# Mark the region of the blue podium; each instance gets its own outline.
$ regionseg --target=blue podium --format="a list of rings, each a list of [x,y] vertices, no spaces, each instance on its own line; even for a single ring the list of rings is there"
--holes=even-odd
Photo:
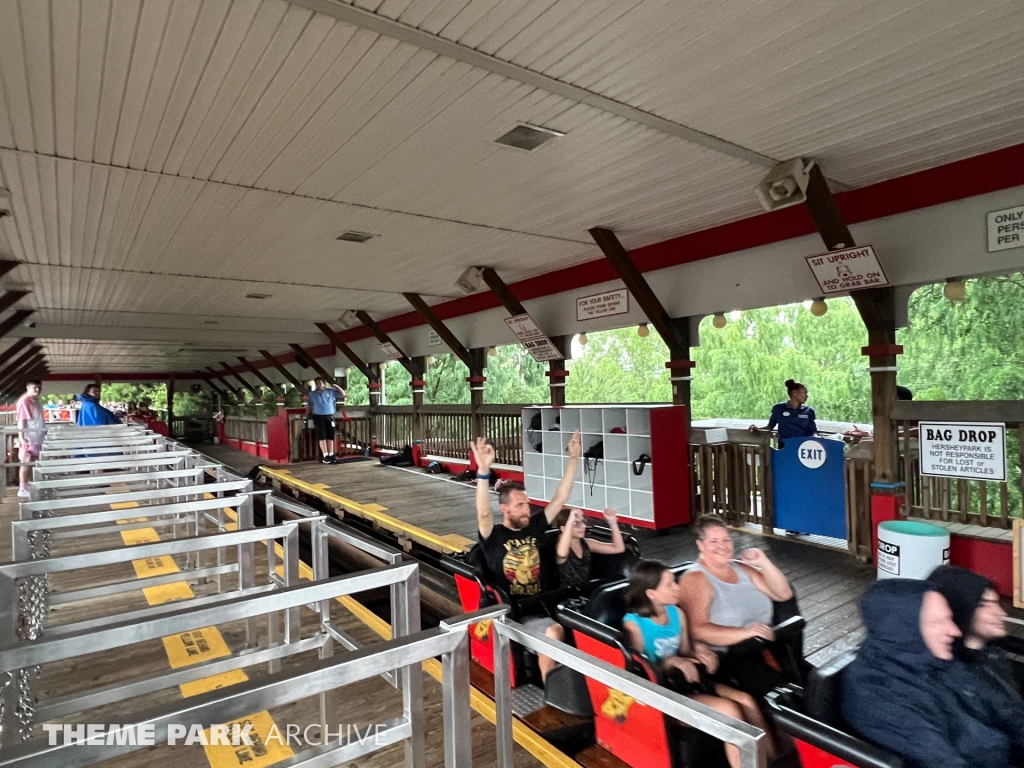
[[[844,443],[816,438],[793,438],[785,441],[783,449],[772,451],[773,492],[775,527],[799,533],[822,535],[842,539],[847,539],[845,500]]]

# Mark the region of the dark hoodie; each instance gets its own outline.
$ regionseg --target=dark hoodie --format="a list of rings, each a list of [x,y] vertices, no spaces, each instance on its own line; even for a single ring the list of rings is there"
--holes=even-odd
[[[961,637],[955,644],[954,652],[978,678],[984,695],[981,701],[991,708],[987,720],[1004,732],[1013,744],[1013,765],[1024,765],[1024,702],[1016,686],[1013,669],[1003,649],[989,645],[979,649],[967,648]],[[965,638],[971,631],[974,615],[986,591],[996,589],[991,581],[966,569],[954,566],[940,566],[928,578],[945,597],[953,613],[953,619]]]
[[[1009,741],[1003,733],[987,724],[983,708],[978,706],[977,682],[962,662],[940,660],[927,649],[920,631],[920,616],[924,594],[935,588],[927,582],[897,579],[877,582],[869,587],[861,601],[861,613],[869,636],[843,677],[842,715],[853,730],[864,738],[903,757],[907,768],[1007,768],[1009,764]]]

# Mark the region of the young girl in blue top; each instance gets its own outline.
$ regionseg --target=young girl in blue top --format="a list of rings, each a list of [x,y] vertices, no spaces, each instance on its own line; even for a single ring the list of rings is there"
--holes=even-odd
[[[660,562],[645,560],[635,565],[625,596],[628,613],[624,616],[622,628],[631,646],[645,655],[663,671],[677,669],[688,683],[700,683],[700,664],[712,675],[718,668],[718,657],[707,645],[690,642],[684,616],[678,607],[677,583],[672,571]],[[754,699],[750,695],[721,684],[714,684],[715,695],[691,693],[688,697],[730,717],[744,721],[768,732],[765,721]],[[739,749],[730,744],[724,744],[726,755],[731,768],[739,768],[741,761]]]

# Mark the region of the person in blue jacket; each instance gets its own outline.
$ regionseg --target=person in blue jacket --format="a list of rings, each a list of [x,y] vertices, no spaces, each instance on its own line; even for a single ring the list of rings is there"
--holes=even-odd
[[[769,431],[778,428],[779,445],[780,449],[786,439],[801,437],[811,437],[817,434],[814,410],[805,404],[808,398],[808,391],[804,385],[789,378],[785,383],[789,399],[773,406],[768,425],[762,428],[752,424],[749,428],[751,432],[757,432],[764,429]]]
[[[78,426],[98,426],[120,424],[118,417],[99,403],[101,388],[99,384],[92,383],[87,385],[82,394],[75,396],[81,404],[77,419]]]
[[[1010,766],[1010,742],[1004,730],[990,720],[992,713],[981,700],[983,692],[975,676],[954,655],[954,642],[961,636],[948,603],[934,585],[924,580],[892,579],[872,583],[861,599],[861,611],[868,638],[843,674],[841,704],[843,718],[857,735],[900,756],[907,768],[1006,768]]]

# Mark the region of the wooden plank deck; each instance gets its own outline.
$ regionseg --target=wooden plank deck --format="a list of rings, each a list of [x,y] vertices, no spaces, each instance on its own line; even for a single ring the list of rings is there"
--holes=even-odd
[[[807,623],[804,653],[811,663],[821,666],[863,642],[864,634],[858,607],[862,592],[876,578],[873,567],[861,564],[847,553],[780,538],[733,531],[737,550],[758,546],[788,575]],[[391,517],[426,530],[439,537],[454,535],[476,540],[474,488],[415,470],[384,467],[375,462],[361,462],[336,466],[308,463],[279,467],[304,484],[345,497],[363,505],[379,505]],[[627,530],[639,539],[644,557],[659,559],[670,565],[696,559],[698,552],[693,534],[687,528],[660,533],[626,526]],[[221,445],[204,452],[229,465],[240,459],[239,469],[256,464],[254,458]],[[497,512],[496,499],[491,504]]]
[[[136,676],[170,671],[170,660],[164,642],[150,641],[61,663],[45,665],[32,687],[40,701],[129,680]],[[155,745],[102,764],[119,768],[155,768],[173,764],[182,768],[262,768],[284,757],[272,751],[264,756],[234,752],[232,747],[220,747],[216,754],[199,745],[170,747]],[[379,677],[340,689],[335,724],[366,730],[367,726],[401,715],[401,694]],[[52,610],[48,621],[50,626],[147,607],[147,602],[141,590]],[[130,722],[136,711],[184,699],[176,686],[145,697],[59,718],[59,722]],[[441,686],[430,675],[424,675],[427,765],[443,765],[443,721]],[[332,620],[365,646],[380,642],[387,626],[356,604],[351,608],[332,602]],[[302,727],[319,722],[319,697],[307,697],[267,713],[283,734],[288,723]],[[474,765],[496,766],[495,727],[482,715],[474,711],[471,722]],[[71,589],[136,576],[130,563],[54,579],[54,588]],[[109,536],[54,542],[54,556],[125,545],[119,534]],[[403,764],[403,746],[398,744],[352,763],[360,768],[386,768]],[[0,504],[0,556],[10,561],[10,521],[17,518],[16,501]],[[218,632],[231,652],[244,648],[244,623],[224,623],[210,630]],[[544,764],[517,744],[514,753],[516,768],[537,768]],[[312,610],[301,608],[303,636],[311,635],[318,618]],[[284,671],[316,656],[313,651],[283,661]],[[266,665],[244,668],[250,680],[266,675]],[[214,584],[192,584],[196,596],[213,593]],[[265,571],[265,549],[257,545],[257,574]],[[36,726],[33,738],[43,736],[41,726]],[[346,652],[335,646],[336,657]]]

